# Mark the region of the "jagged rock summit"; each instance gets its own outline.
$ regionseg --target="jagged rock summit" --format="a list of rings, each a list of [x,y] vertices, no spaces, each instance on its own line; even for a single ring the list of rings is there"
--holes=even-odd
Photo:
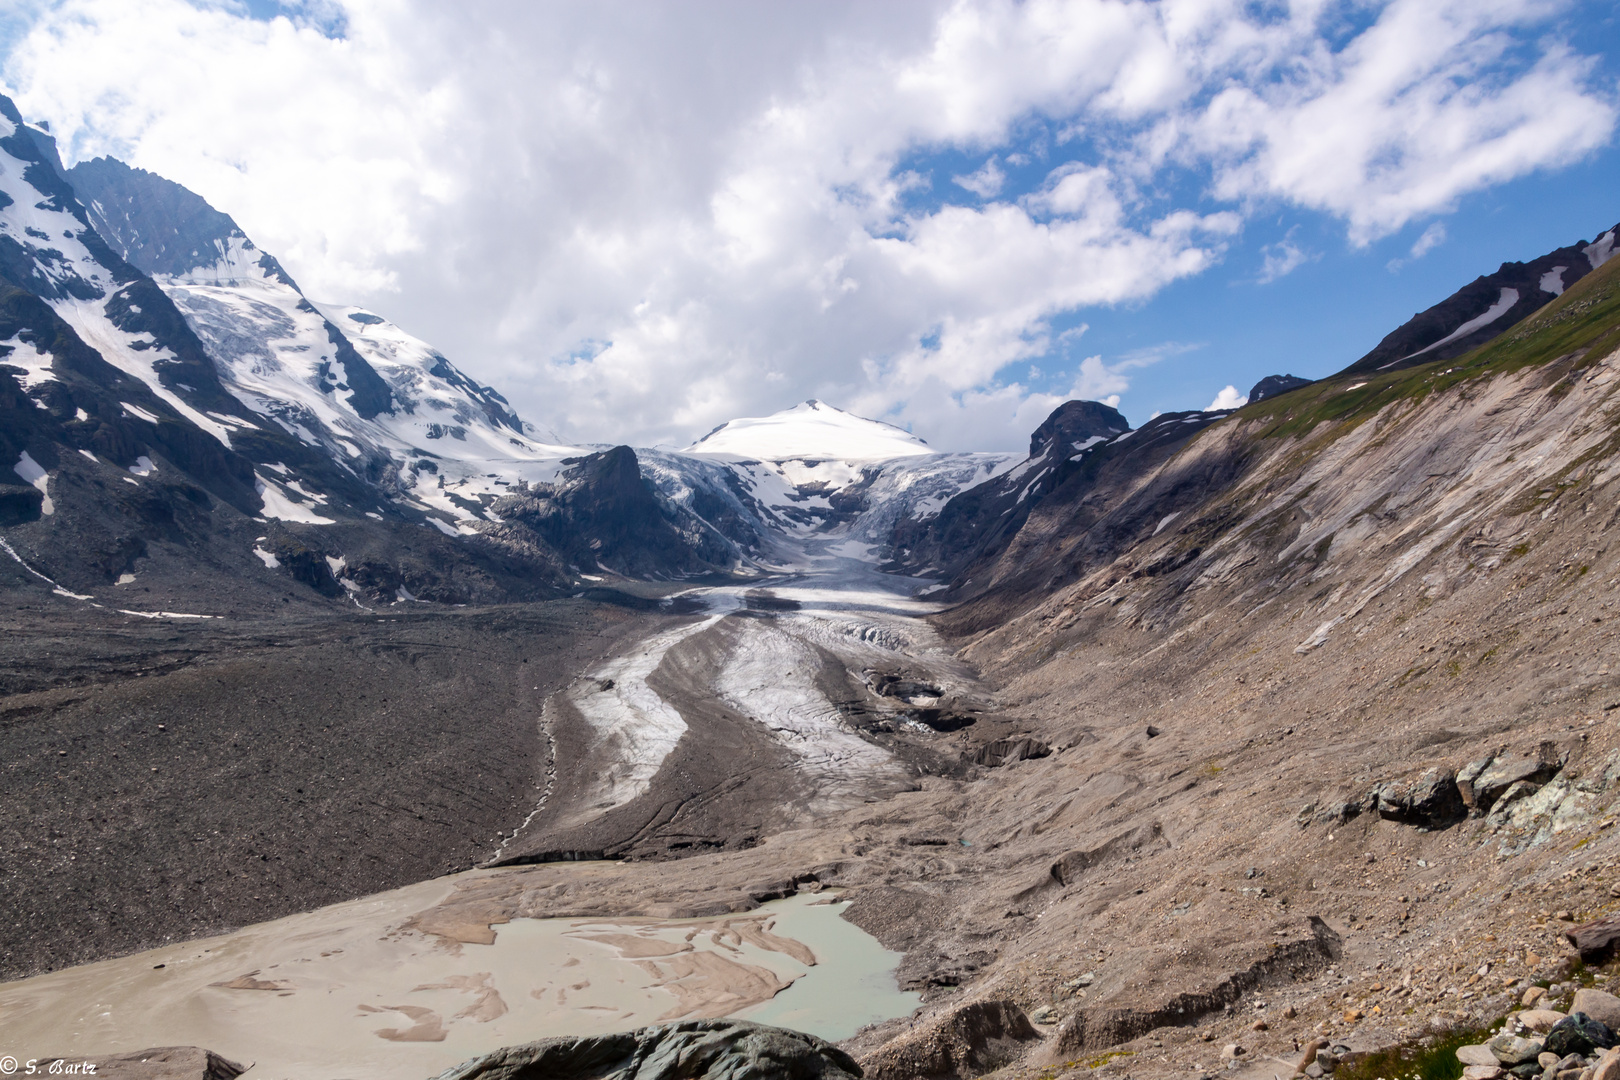
[[[1247,398],[1247,403],[1251,404],[1310,384],[1312,380],[1288,374],[1266,376],[1252,387]]]

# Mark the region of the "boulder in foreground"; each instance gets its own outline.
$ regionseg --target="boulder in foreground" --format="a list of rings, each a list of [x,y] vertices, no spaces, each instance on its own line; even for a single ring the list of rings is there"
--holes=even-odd
[[[469,1060],[441,1074],[436,1080],[730,1080],[747,1077],[769,1077],[778,1080],[855,1080],[863,1075],[860,1066],[842,1051],[815,1036],[743,1021],[693,1020],[598,1036],[554,1038],[506,1048]]]
[[[93,1075],[111,1080],[234,1080],[252,1066],[239,1065],[203,1048],[186,1046],[151,1048],[131,1053],[92,1058],[64,1058],[34,1062],[36,1074],[56,1075],[58,1061],[63,1068],[87,1062],[94,1066]]]

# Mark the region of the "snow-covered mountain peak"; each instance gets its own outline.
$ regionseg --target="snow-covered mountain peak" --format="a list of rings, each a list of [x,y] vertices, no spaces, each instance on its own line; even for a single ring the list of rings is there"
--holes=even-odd
[[[923,440],[891,424],[866,419],[813,399],[765,417],[735,419],[719,426],[687,449],[687,453],[712,454],[777,462],[793,460],[819,460],[874,461],[936,454]]]

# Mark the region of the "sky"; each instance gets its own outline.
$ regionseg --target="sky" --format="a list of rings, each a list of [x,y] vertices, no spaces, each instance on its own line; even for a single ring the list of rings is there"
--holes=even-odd
[[[1407,318],[1499,264],[1595,237],[1620,221],[1620,1],[1604,0],[929,0],[793,3],[338,0],[0,0],[0,83],[30,121],[48,121],[69,162],[107,153],[186,185],[229,214],[318,301],[364,305],[432,343],[472,376],[499,389],[525,418],[569,441],[683,446],[730,417],[766,415],[811,397],[910,429],[940,450],[1020,449],[1049,410],[1072,396],[1111,402],[1137,425],[1157,412],[1235,404],[1268,373],[1323,377],[1351,363]]]

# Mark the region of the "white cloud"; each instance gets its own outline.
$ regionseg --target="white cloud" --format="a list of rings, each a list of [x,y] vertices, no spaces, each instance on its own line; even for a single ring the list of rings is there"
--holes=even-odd
[[[1279,58],[1277,81],[1231,86],[1217,93],[1202,114],[1185,120],[1187,136],[1218,163],[1216,194],[1242,201],[1264,193],[1344,218],[1354,242],[1361,245],[1396,231],[1414,218],[1450,209],[1460,196],[1541,168],[1565,165],[1609,142],[1616,123],[1615,95],[1589,87],[1593,63],[1558,44],[1543,45],[1539,57],[1525,70],[1511,69],[1512,56],[1525,42],[1512,31],[1525,31],[1564,6],[1548,0],[1394,0],[1383,7],[1374,25],[1336,53],[1319,41],[1304,40]],[[1338,5],[1307,5],[1330,17]]]
[[[1301,248],[1293,240],[1295,229],[1291,229],[1282,241],[1261,247],[1262,267],[1256,281],[1261,284],[1269,283],[1289,274],[1302,265],[1320,257]]]
[[[1341,43],[1350,0],[1298,0],[1285,7],[1232,0],[958,0],[911,4],[723,5],[434,5],[421,0],[351,0],[266,23],[240,17],[234,5],[164,0],[67,0],[41,5],[2,68],[26,115],[49,118],[73,156],[112,152],[194,188],[234,216],[318,298],[360,302],[391,315],[507,394],[528,418],[573,438],[679,443],[733,415],[758,415],[812,396],[905,422],[939,447],[1017,446],[1060,398],[1008,381],[1009,364],[1055,366],[1052,319],[1081,308],[1135,303],[1218,262],[1253,206],[1281,202],[1337,215],[1358,244],[1446,210],[1462,193],[1574,159],[1611,137],[1616,117],[1611,92],[1592,90],[1590,61],[1532,36],[1558,8],[1547,0],[1398,0],[1372,4],[1373,27]],[[1072,392],[1104,399],[1129,392],[1125,358],[1082,360]],[[917,157],[938,149],[986,163],[955,182],[988,204],[931,183]],[[1146,199],[1167,169],[1212,173],[1212,188],[1183,205]],[[1037,191],[1010,191],[1002,164],[1038,160],[1054,143],[1066,149]],[[1276,277],[1310,255],[1286,240],[1264,256]],[[1053,132],[1039,148],[1024,139],[1029,130]]]
[[[1229,384],[1220,391],[1204,411],[1213,411],[1235,409],[1245,405],[1248,399],[1246,395],[1241,394],[1234,386]]]
[[[1396,258],[1388,261],[1387,268],[1391,273],[1397,272],[1409,262],[1421,258],[1434,248],[1445,241],[1447,235],[1444,223],[1436,222],[1428,226],[1412,245],[1406,258]]]
[[[1435,247],[1444,242],[1446,238],[1446,229],[1443,223],[1435,222],[1425,229],[1410,249],[1410,258],[1415,259],[1421,258]]]
[[[971,174],[954,176],[953,183],[985,199],[992,198],[1000,192],[1006,180],[1006,174],[999,166],[996,159],[993,155],[980,169]]]

